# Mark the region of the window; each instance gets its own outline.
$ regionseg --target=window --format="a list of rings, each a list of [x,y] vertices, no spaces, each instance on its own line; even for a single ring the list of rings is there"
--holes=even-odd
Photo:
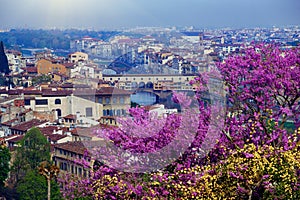
[[[120,97],[120,104],[124,104],[124,97]]]
[[[113,97],[113,104],[117,104],[117,98],[115,97]]]
[[[57,115],[59,117],[61,117],[62,113],[61,114],[61,109],[56,109]]]
[[[110,98],[108,97],[106,97],[105,102],[107,104],[111,103],[110,102]]]
[[[66,172],[67,168],[67,163],[63,163],[63,170],[65,170]]]
[[[55,104],[61,104],[61,100],[59,99],[55,99]]]
[[[107,114],[106,110],[103,110],[103,116],[107,116]]]
[[[121,114],[120,110],[118,108],[117,112],[117,116],[120,116]]]
[[[36,99],[35,101],[36,105],[48,105],[48,100],[46,99]]]
[[[92,107],[87,107],[86,110],[86,117],[92,117],[93,115],[92,111]]]
[[[102,97],[98,97],[98,103],[102,104],[103,102],[103,98]]]
[[[30,99],[25,99],[24,104],[26,105],[30,105]]]

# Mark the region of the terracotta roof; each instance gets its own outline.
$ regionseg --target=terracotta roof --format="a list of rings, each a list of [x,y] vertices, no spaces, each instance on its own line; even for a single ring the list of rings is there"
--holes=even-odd
[[[75,63],[64,63],[63,65],[67,68],[73,68],[75,65]]]
[[[117,119],[119,117],[117,116],[103,116],[99,119]]]
[[[54,145],[55,150],[56,149],[61,149],[66,150],[70,152],[73,152],[79,154],[84,155],[84,154],[87,149],[82,142],[76,141],[74,142],[69,142],[57,144]]]
[[[96,90],[96,95],[113,95],[111,94],[118,95],[129,95],[133,93],[131,92],[117,88],[113,87],[103,87],[101,88]]]
[[[65,119],[71,119],[76,120],[76,115],[70,114],[69,115],[62,117]]]
[[[19,51],[13,50],[6,50],[7,55],[8,54],[12,54],[20,56],[23,54]]]
[[[155,105],[157,106],[153,105],[149,105],[141,107],[146,111],[154,110],[155,109],[159,108],[159,106]]]
[[[37,67],[28,67],[26,68],[25,68],[28,73],[37,73]]]
[[[10,120],[9,121],[3,122],[2,121],[1,125],[7,126],[11,127],[10,126],[15,122],[19,120],[16,118]]]
[[[24,132],[32,128],[32,127],[40,125],[45,123],[48,121],[44,120],[42,121],[37,119],[33,119],[33,120],[22,123],[11,127],[11,129],[16,130],[22,131]]]
[[[63,88],[73,88],[74,87],[73,83],[65,83],[60,86]]]
[[[42,96],[68,96],[72,94],[72,91],[68,90],[59,90],[53,91],[50,89],[44,89],[42,92]]]
[[[100,141],[88,141],[84,142],[78,141],[68,142],[57,144],[54,145],[54,148],[58,149],[62,149],[71,152],[76,153],[82,155],[84,155],[85,151],[89,148],[91,148],[99,146],[105,144],[102,140],[98,140]]]
[[[6,139],[7,142],[12,143],[16,143],[22,140],[24,136],[25,135],[18,135],[18,136],[10,138],[11,139]]]
[[[94,137],[93,130],[94,132],[95,127],[92,127],[88,128],[77,128],[72,130],[71,133],[72,135],[82,137],[90,137],[90,138]]]
[[[41,131],[42,134],[46,135],[53,134],[53,132],[58,130],[60,129],[56,126],[47,126],[45,127],[41,127],[37,128]]]
[[[57,142],[57,141],[66,137],[67,137],[67,135],[55,134],[48,134],[50,135],[46,135],[46,136],[49,140],[53,142]]]
[[[9,90],[8,93],[10,95],[19,95],[23,93],[25,95],[41,95],[42,93],[42,91],[38,90],[34,89],[36,90],[30,90],[19,89],[15,90]]]

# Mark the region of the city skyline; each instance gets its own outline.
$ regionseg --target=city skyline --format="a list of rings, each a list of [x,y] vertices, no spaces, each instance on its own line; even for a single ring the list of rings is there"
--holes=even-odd
[[[164,27],[181,26],[193,26],[199,28],[223,28],[227,27],[236,28],[245,28],[296,25],[300,25],[300,2],[296,0],[267,0],[261,1],[255,0],[251,1],[231,0],[217,1],[219,0],[186,0],[172,1],[168,0],[162,1],[154,0],[150,1],[142,0],[88,0],[84,1],[76,0],[51,0],[47,1],[29,0],[23,0],[21,5],[19,0],[1,0],[2,9],[0,13],[0,29],[13,28],[72,28],[113,29],[156,26]]]

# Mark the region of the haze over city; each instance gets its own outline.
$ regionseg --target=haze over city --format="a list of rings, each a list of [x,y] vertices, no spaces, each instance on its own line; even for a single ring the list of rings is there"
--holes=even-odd
[[[223,0],[179,0],[175,1],[167,0],[101,0],[50,0],[46,1],[34,0],[1,0],[0,24],[0,28],[4,29],[11,28],[91,28],[95,29],[112,28],[130,28],[140,26],[193,26],[201,28],[215,28],[230,27],[234,28],[257,27],[286,26],[287,25],[298,25],[300,21],[300,2],[297,0]]]

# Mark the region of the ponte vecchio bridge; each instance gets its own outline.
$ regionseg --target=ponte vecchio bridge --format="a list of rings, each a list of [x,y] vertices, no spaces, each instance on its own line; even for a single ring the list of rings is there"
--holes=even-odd
[[[114,75],[102,75],[102,80],[110,82],[118,87],[118,88],[126,90],[134,91],[138,90],[152,92],[159,96],[164,91],[174,91],[172,90],[181,91],[179,90],[186,91],[192,91],[193,89],[192,85],[189,82],[195,78],[198,74],[188,74],[190,75],[184,74],[185,75],[177,74],[168,75],[164,74],[118,74]]]

